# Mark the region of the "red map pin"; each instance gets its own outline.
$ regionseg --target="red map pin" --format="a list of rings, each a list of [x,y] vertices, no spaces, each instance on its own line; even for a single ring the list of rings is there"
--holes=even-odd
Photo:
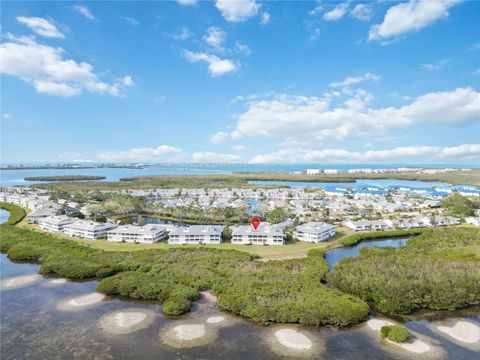
[[[259,216],[253,216],[251,219],[251,223],[254,229],[257,230],[261,222],[261,217]]]

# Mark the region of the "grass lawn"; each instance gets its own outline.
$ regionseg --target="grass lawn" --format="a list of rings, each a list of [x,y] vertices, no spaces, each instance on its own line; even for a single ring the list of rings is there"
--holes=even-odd
[[[228,243],[223,243],[219,245],[182,245],[186,247],[208,247],[222,249],[232,249],[247,252],[251,254],[259,255],[263,260],[280,260],[306,257],[309,250],[317,248],[324,249],[340,246],[339,239],[351,233],[349,229],[339,228],[335,237],[328,241],[322,242],[317,244],[313,243],[300,242],[292,243],[280,246],[244,245],[239,245]],[[144,244],[124,243],[112,242],[105,240],[89,240],[66,236],[62,233],[57,235],[68,238],[89,247],[106,251],[132,251],[150,249],[163,249],[175,247],[179,247],[179,245],[170,245],[164,242],[149,244]],[[25,217],[17,226],[26,228],[36,231],[40,231],[37,225],[32,224],[28,224]]]

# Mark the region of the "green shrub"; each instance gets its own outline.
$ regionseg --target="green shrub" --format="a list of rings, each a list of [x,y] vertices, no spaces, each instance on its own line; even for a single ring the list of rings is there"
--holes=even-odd
[[[421,235],[411,238],[405,247],[397,248],[363,248],[359,257],[343,259],[336,264],[332,272],[326,273],[326,278],[334,287],[368,301],[372,300],[381,311],[389,313],[406,314],[419,309],[426,308],[434,310],[452,310],[480,303],[480,260],[477,249],[480,245],[480,229],[449,227],[425,229]]]
[[[191,305],[190,301],[183,298],[178,298],[175,297],[167,299],[162,306],[164,314],[169,315],[179,315],[186,312],[190,309]]]
[[[380,333],[382,337],[382,338],[386,338],[394,342],[400,343],[404,343],[409,341],[410,335],[409,331],[403,326],[401,325],[389,325],[387,326],[383,326],[381,329]]]

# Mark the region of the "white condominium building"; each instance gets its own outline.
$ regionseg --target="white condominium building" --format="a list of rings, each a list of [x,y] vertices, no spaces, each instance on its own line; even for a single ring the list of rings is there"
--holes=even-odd
[[[350,220],[345,222],[344,225],[353,230],[358,231],[371,231],[384,230],[390,228],[390,227],[385,221],[379,220],[367,220],[364,219],[356,221]]]
[[[219,225],[193,225],[191,226],[184,226],[172,229],[169,234],[168,244],[221,244],[221,235],[224,227]]]
[[[239,226],[232,227],[232,244],[241,244],[264,245],[284,245],[284,233],[282,229],[268,223],[261,223],[259,227],[255,230],[251,225]]]
[[[131,225],[123,225],[107,231],[107,241],[124,242],[154,243],[166,237],[166,231],[162,228],[155,225],[157,224],[147,224],[143,226]]]
[[[75,237],[79,237],[93,240],[103,236],[107,236],[107,231],[111,230],[117,227],[117,225],[112,223],[100,223],[92,221],[78,220],[74,222],[65,226],[64,229],[64,234]]]
[[[66,225],[73,223],[76,220],[73,218],[71,218],[65,215],[60,215],[56,216],[50,216],[43,218],[38,219],[38,223],[40,228],[51,232],[63,232]]]
[[[335,235],[336,231],[335,226],[326,223],[318,222],[309,222],[302,225],[297,226],[294,231],[293,236],[302,241],[313,242],[317,243],[325,240]]]

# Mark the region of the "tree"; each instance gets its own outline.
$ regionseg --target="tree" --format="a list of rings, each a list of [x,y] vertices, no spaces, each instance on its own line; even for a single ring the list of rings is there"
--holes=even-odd
[[[222,232],[221,236],[222,238],[222,242],[231,242],[232,236],[232,232],[230,228],[226,226]]]
[[[476,208],[476,204],[469,199],[457,193],[454,193],[444,198],[441,202],[441,207],[450,214],[460,216],[473,216]]]

